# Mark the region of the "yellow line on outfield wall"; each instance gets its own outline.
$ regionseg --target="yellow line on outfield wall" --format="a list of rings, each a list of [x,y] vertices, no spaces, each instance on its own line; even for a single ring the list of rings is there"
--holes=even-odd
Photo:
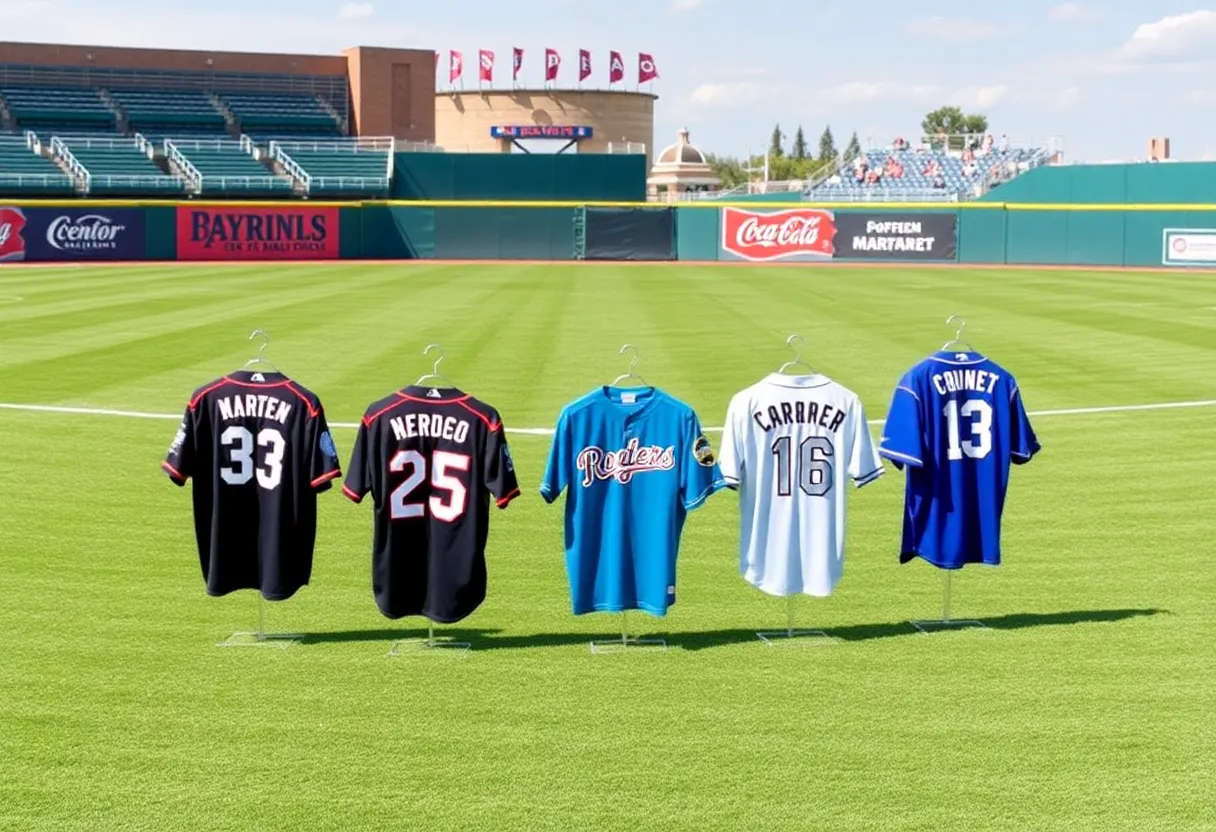
[[[1216,203],[1030,203],[980,202],[811,202],[702,200],[673,203],[615,201],[476,200],[396,200],[322,201],[290,199],[278,200],[178,200],[0,199],[0,204],[22,207],[118,207],[173,208],[178,206],[204,208],[249,208],[294,206],[303,207],[350,208],[368,206],[411,208],[532,208],[536,209],[613,208],[642,208],[717,209],[728,207],[750,210],[779,210],[805,208],[845,211],[892,212],[912,210],[947,212],[961,210],[990,210],[1064,212],[1216,212]]]

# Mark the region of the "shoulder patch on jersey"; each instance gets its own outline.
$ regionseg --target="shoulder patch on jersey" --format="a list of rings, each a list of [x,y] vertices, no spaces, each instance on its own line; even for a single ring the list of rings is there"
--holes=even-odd
[[[706,467],[712,467],[715,463],[715,458],[711,444],[705,435],[700,435],[694,443],[693,450],[693,455],[699,464]]]
[[[510,472],[514,472],[514,466],[513,459],[510,452],[508,444],[504,441],[501,446],[504,465],[506,470]]]
[[[336,458],[338,456],[336,447],[331,435],[328,431],[324,431],[319,438],[319,445],[322,452],[327,456]]]

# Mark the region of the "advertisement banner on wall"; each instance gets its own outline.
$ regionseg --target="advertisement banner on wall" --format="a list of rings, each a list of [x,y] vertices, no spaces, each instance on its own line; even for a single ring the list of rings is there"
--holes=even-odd
[[[1163,264],[1171,266],[1187,266],[1216,267],[1216,229],[1168,229],[1163,230]]]
[[[146,253],[144,214],[140,209],[118,208],[20,208],[12,206],[0,206],[0,261],[23,261],[34,262],[57,261],[83,262],[100,260],[121,261],[145,259]]]
[[[858,212],[836,212],[820,209],[755,210],[727,207],[722,209],[719,259],[736,259],[756,262],[777,261],[814,261],[868,259],[953,261],[957,258],[957,215],[953,213],[925,214]]]
[[[337,259],[339,255],[339,209],[335,207],[316,207],[286,205],[269,207],[211,206],[178,206],[176,217],[177,256],[179,260],[308,260]]]
[[[836,232],[834,256],[839,259],[869,259],[951,261],[957,259],[957,213],[841,213],[835,215]]]

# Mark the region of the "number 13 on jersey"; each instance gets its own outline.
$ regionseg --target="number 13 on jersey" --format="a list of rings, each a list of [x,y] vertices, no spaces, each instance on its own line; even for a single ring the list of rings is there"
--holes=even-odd
[[[984,459],[992,449],[992,433],[993,413],[991,405],[983,399],[967,399],[960,404],[957,400],[948,401],[942,409],[947,421],[948,440],[947,455],[950,461],[962,460],[964,456],[974,459]],[[960,437],[960,420],[968,429],[968,436]]]

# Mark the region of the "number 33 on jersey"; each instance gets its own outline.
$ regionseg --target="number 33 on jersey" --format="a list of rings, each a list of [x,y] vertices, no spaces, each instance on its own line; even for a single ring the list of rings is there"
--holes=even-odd
[[[939,352],[918,363],[905,374],[895,391],[878,453],[908,470],[901,563],[919,556],[941,568],[958,568],[968,563],[1000,564],[1000,526],[1011,464],[1026,464],[1040,448],[1024,408],[1017,384],[1010,372],[976,352]]]

